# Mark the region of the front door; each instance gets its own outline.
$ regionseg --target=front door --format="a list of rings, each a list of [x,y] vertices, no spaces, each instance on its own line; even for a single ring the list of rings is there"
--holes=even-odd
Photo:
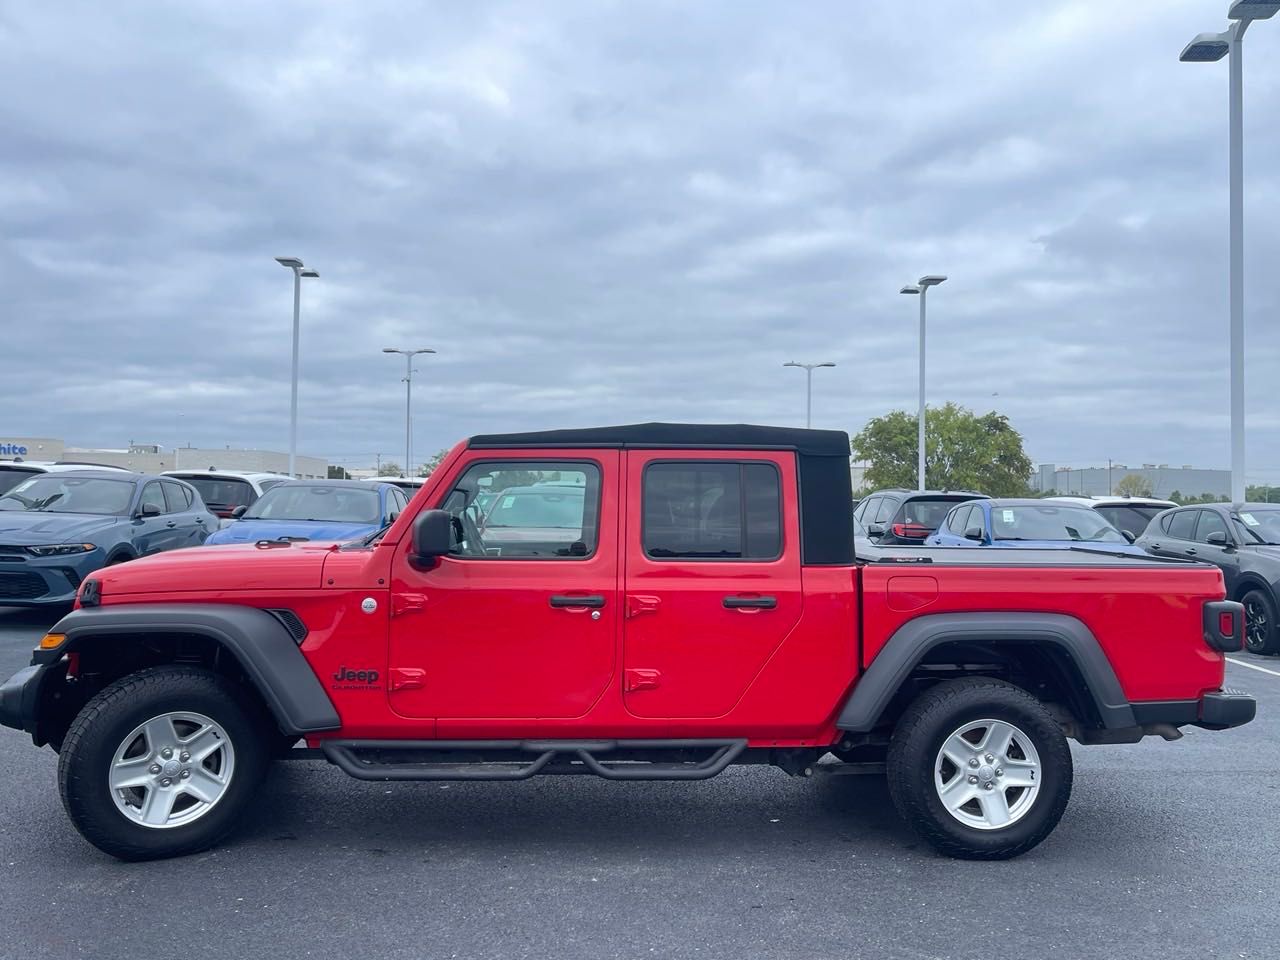
[[[743,452],[739,455],[629,451],[627,455],[627,517],[625,575],[624,701],[630,714],[646,718],[715,718],[731,711],[799,620],[802,607],[798,504],[793,453]]]
[[[615,672],[618,614],[618,451],[587,450],[499,459],[478,454],[462,466],[458,481],[432,505],[454,514],[456,547],[429,569],[416,569],[409,561],[409,543],[401,544],[392,573],[389,695],[392,708],[402,716],[440,719],[571,719],[585,715],[605,692]]]

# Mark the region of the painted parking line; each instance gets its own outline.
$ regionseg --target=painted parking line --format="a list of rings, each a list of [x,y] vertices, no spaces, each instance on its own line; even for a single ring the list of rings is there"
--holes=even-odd
[[[1230,663],[1275,676],[1280,677],[1280,671],[1270,669],[1232,658],[1228,657],[1226,659]]]

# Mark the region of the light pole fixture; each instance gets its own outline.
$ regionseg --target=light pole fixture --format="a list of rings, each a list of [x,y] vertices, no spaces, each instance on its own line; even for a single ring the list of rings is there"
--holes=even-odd
[[[300,305],[300,278],[318,278],[318,272],[311,268],[306,268],[300,259],[293,257],[275,257],[276,261],[293,272],[294,281],[291,390],[290,421],[290,433],[288,471],[291,478],[296,476],[297,418],[297,404],[299,369]]]
[[[420,354],[435,354],[436,350],[429,348],[413,349],[383,348],[383,353],[404,355],[406,359],[406,375],[404,379],[406,386],[406,438],[404,476],[411,477],[411,390],[413,370],[412,366],[414,357]]]
[[[925,490],[926,458],[926,352],[925,348],[926,328],[926,301],[928,288],[945,282],[947,277],[943,275],[927,275],[920,278],[916,284],[907,285],[901,288],[900,294],[919,295],[919,390],[918,413],[918,477],[917,488],[921,491]]]
[[[1245,467],[1244,392],[1243,162],[1242,81],[1242,39],[1252,21],[1270,18],[1280,11],[1280,3],[1267,0],[1234,0],[1228,10],[1228,18],[1234,22],[1223,33],[1199,33],[1183,50],[1179,59],[1184,62],[1215,62],[1229,56],[1229,319],[1231,455],[1231,500],[1242,502],[1246,494]]]
[[[812,390],[812,374],[814,369],[832,367],[836,366],[835,362],[804,363],[790,361],[783,363],[783,367],[792,367],[801,368],[806,371],[806,428],[811,428]]]

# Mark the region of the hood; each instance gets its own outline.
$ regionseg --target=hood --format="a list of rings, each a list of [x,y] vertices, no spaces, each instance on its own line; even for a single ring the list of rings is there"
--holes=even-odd
[[[108,603],[120,595],[177,592],[242,592],[260,590],[282,591],[320,588],[325,559],[336,547],[308,544],[294,544],[287,546],[260,547],[248,546],[197,547],[163,552],[122,564],[106,567],[92,575],[100,581],[103,598]]]
[[[93,542],[93,535],[124,521],[120,516],[96,516],[81,514],[61,514],[31,511],[5,511],[0,511],[0,545],[42,545],[84,541]]]
[[[254,543],[260,540],[273,540],[287,537],[300,538],[315,542],[330,542],[350,540],[365,536],[381,528],[377,523],[359,523],[332,521],[242,519],[231,523],[211,536],[207,542],[211,544]]]
[[[1097,541],[1081,540],[1073,541],[1051,540],[1025,540],[1021,541],[997,540],[993,545],[1008,548],[1039,549],[1064,549],[1079,548],[1123,555],[1150,556],[1145,550],[1133,544],[1108,541]]]

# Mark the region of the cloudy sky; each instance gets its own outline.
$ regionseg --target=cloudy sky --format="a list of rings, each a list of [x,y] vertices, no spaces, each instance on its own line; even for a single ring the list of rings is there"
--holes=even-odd
[[[4,327],[3,432],[108,447],[135,441],[286,448],[292,280],[272,257],[298,255],[322,275],[304,284],[300,450],[354,466],[403,451],[403,360],[380,353],[382,346],[432,346],[415,382],[415,451],[421,456],[472,432],[648,420],[804,422],[804,373],[780,367],[788,359],[838,362],[815,375],[815,425],[857,430],[870,417],[916,402],[916,303],[896,291],[925,272],[952,278],[930,296],[929,397],[1008,413],[1036,461],[1228,464],[1226,192],[1227,65],[1180,65],[1176,55],[1194,33],[1224,28],[1227,0],[888,2],[349,2],[26,3],[0,2],[0,302]],[[1249,478],[1280,480],[1280,168],[1280,19],[1253,25],[1245,49]]]

